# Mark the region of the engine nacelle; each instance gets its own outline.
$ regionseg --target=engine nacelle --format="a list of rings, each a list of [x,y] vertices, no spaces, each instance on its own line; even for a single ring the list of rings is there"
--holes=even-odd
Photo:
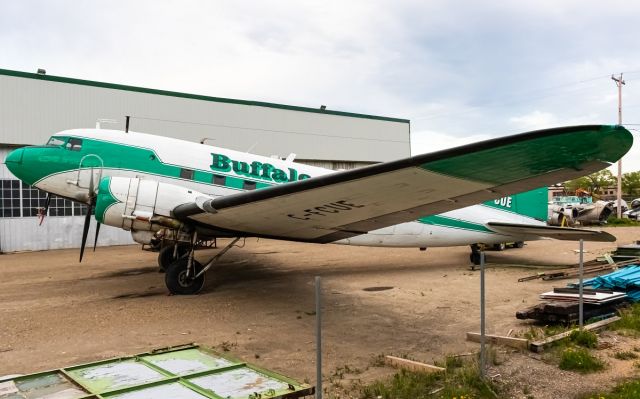
[[[548,217],[547,221],[549,225],[556,226],[563,225],[563,221],[567,223],[567,225],[572,226],[574,225],[578,216],[578,210],[575,208],[564,208],[559,205],[549,205],[548,210]]]
[[[147,179],[119,177],[103,177],[100,182],[96,199],[95,216],[98,222],[108,225],[121,228],[128,231],[157,231],[163,228],[180,229],[183,224],[172,217],[171,212],[178,205],[195,201],[196,198],[204,196],[202,193],[183,187]]]

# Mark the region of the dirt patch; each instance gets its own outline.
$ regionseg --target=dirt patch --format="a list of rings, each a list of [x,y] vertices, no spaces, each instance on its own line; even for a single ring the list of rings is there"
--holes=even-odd
[[[315,380],[314,351],[314,277],[323,277],[323,340],[325,347],[325,384],[331,388],[335,371],[346,366],[363,371],[356,375],[344,374],[344,385],[389,374],[389,369],[370,366],[379,354],[405,355],[431,363],[449,354],[477,351],[478,346],[465,340],[466,331],[479,331],[479,271],[470,271],[468,247],[415,249],[363,248],[248,239],[244,248],[233,248],[208,275],[203,294],[187,297],[165,295],[164,274],[157,273],[157,253],[142,251],[136,246],[102,248],[86,255],[81,265],[77,263],[77,249],[3,255],[0,259],[0,348],[0,374],[29,373],[189,342],[216,347],[223,345],[235,355],[301,380]],[[539,302],[538,294],[563,285],[569,281],[531,281],[518,284],[517,279],[535,273],[537,265],[554,266],[578,262],[577,243],[546,240],[528,243],[526,248],[487,253],[487,333],[506,335],[509,330],[524,331],[531,325],[515,318],[516,311]],[[556,384],[579,387],[603,385],[635,373],[634,367],[612,368],[619,361],[602,352],[612,367],[594,377],[565,372],[523,354],[510,354],[497,372],[510,384],[532,384],[535,398],[553,397]],[[640,228],[607,228],[624,245],[640,238]],[[614,248],[616,243],[586,243],[587,260]],[[201,260],[218,252],[214,249],[198,253]],[[373,292],[362,288],[394,287]],[[510,397],[526,398],[521,389]],[[219,239],[220,248],[228,241]],[[634,339],[629,346],[640,346]]]

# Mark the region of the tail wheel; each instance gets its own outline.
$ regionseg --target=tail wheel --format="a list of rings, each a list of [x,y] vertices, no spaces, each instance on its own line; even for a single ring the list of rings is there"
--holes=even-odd
[[[518,248],[523,248],[525,244],[524,243],[523,241],[519,241],[515,243],[515,247]]]
[[[165,283],[171,294],[178,295],[193,295],[202,290],[205,282],[205,273],[196,278],[187,275],[188,257],[184,257],[176,260],[170,264],[166,270],[165,279]],[[197,275],[202,270],[203,266],[194,259],[193,262],[193,272]]]

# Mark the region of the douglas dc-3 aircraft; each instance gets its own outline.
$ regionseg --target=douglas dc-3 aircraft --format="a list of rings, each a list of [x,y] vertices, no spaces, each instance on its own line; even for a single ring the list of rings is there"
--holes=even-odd
[[[532,240],[544,237],[575,240],[614,241],[615,237],[600,231],[546,226],[546,190],[530,190],[575,178],[603,169],[620,158],[630,149],[633,139],[629,131],[620,126],[590,125],[543,130],[490,140],[446,150],[340,172],[175,139],[139,133],[97,129],[68,130],[53,135],[46,145],[20,148],[10,153],[5,162],[10,171],[24,182],[52,194],[93,206],[97,222],[131,231],[136,242],[149,243],[159,232],[173,244],[162,249],[158,264],[166,270],[165,283],[172,294],[195,294],[203,288],[206,271],[241,237],[263,237],[304,242],[370,246],[413,247],[472,245],[471,261],[478,261],[478,245]],[[237,238],[204,265],[193,259],[198,242],[218,237]],[[86,215],[80,259],[84,251],[91,215]]]

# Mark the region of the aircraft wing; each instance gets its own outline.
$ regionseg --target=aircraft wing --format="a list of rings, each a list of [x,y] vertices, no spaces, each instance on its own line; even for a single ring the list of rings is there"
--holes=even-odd
[[[436,214],[586,175],[605,168],[623,156],[631,147],[633,139],[629,131],[620,126],[589,125],[542,130],[489,140],[455,148],[312,178],[262,189],[216,198],[200,197],[195,202],[181,205],[174,209],[174,217],[221,231],[244,236],[259,236],[301,241],[327,243],[361,234],[384,227],[417,219],[422,216]]]
[[[519,224],[496,222],[490,222],[486,225],[495,232],[508,235],[521,236],[546,237],[561,240],[569,240],[576,241],[582,239],[586,241],[607,242],[612,242],[616,241],[616,237],[606,232],[597,230],[572,228],[553,226]]]

